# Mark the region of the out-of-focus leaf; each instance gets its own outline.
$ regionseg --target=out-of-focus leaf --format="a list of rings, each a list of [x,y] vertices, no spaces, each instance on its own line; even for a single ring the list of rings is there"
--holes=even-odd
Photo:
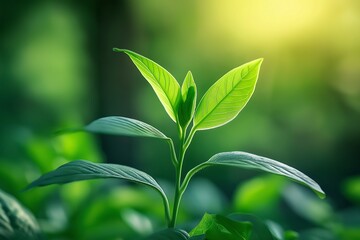
[[[241,212],[256,213],[268,217],[275,211],[274,207],[281,196],[281,191],[284,185],[285,181],[281,178],[277,176],[271,175],[267,175],[254,178],[245,182],[238,187],[235,193],[234,200],[234,207],[236,211]]]
[[[298,240],[299,236],[299,234],[298,233],[294,231],[288,230],[285,231],[281,225],[273,221],[268,220],[267,219],[266,224],[269,230],[273,236],[276,240]]]
[[[128,50],[115,48],[114,49],[115,52],[123,52],[127,54],[133,62],[144,77],[150,84],[164,107],[166,111],[173,121],[176,122],[177,118],[177,106],[180,95],[180,88],[179,84],[173,76],[165,69],[158,64],[151,60],[134,52]]]
[[[299,238],[299,234],[297,232],[290,230],[288,230],[284,232],[284,240],[298,240]]]
[[[337,228],[337,231],[341,237],[340,239],[342,240],[353,239],[360,239],[360,209],[356,208],[351,208],[344,211],[338,212],[336,214],[336,220],[338,220],[340,225],[341,226]]]
[[[152,224],[150,219],[146,216],[137,211],[127,208],[129,209],[124,209],[121,213],[121,217],[122,215],[123,219],[133,230],[142,235],[149,235],[153,230]]]
[[[194,121],[194,129],[199,130],[204,130],[218,127],[223,125],[234,119],[245,106],[253,94],[258,77],[261,64],[264,59],[257,59],[234,69],[230,71],[220,78],[215,84],[211,86],[202,98],[196,110]]]
[[[299,240],[339,240],[339,238],[332,232],[328,230],[324,229],[312,229],[310,230],[305,230],[307,231],[300,232],[300,235]],[[355,240],[355,238],[353,239],[354,238],[344,239],[346,238],[340,240]]]
[[[302,184],[308,187],[314,191],[320,198],[324,198],[325,194],[318,184],[313,180],[298,170],[291,167],[287,165],[271,159],[267,158],[244,152],[234,151],[236,152],[227,152],[219,153],[213,156],[207,161],[199,165],[192,170],[191,174],[193,174],[200,170],[209,166],[215,166],[219,165],[236,167],[261,170],[286,177]]]
[[[28,239],[32,240],[41,239],[41,235],[40,230],[38,224],[33,216],[29,211],[19,204],[19,202],[14,198],[1,190],[0,191],[0,239],[19,239]]]
[[[228,204],[226,198],[223,194],[220,189],[219,189],[212,183],[209,180],[196,178],[192,180],[185,193],[183,197],[182,205],[184,210],[188,212],[193,216],[202,217],[205,211],[214,212],[223,212]]]
[[[189,235],[186,231],[178,229],[165,229],[165,230],[155,233],[148,237],[142,240],[185,240],[189,239]]]
[[[323,225],[331,221],[334,216],[333,208],[325,201],[323,201],[310,194],[306,191],[300,187],[294,184],[289,184],[283,192],[283,196],[287,202],[295,212],[306,219],[318,224]]]
[[[278,224],[272,221],[268,220],[267,222],[266,220],[266,224],[271,233],[276,240],[284,240],[284,231],[282,227]]]
[[[352,177],[346,180],[343,186],[343,190],[347,198],[360,205],[360,176],[356,176],[358,177]]]
[[[199,224],[190,232],[190,236],[196,236],[205,234],[207,240],[216,240],[220,239],[227,240],[248,240],[251,234],[252,228],[252,224],[248,222],[242,222],[236,221],[226,217],[220,215],[208,214],[206,213],[203,217]]]

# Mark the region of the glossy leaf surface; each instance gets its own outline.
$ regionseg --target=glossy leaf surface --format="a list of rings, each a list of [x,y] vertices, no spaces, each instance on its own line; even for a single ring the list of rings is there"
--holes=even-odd
[[[114,51],[119,52],[123,52],[127,54],[136,66],[145,79],[147,80],[152,87],[171,119],[176,122],[177,106],[180,95],[180,88],[179,84],[173,76],[165,69],[158,64],[151,60],[134,52],[127,50],[114,48]]]
[[[100,133],[118,135],[128,136],[143,137],[148,137],[164,139],[169,139],[164,134],[154,127],[146,123],[134,119],[123,117],[114,116],[110,117],[106,117],[98,119],[92,122],[84,128],[86,131]]]
[[[87,161],[81,160],[77,160],[68,163],[61,166],[55,170],[45,174],[30,184],[26,189],[27,190],[35,187],[44,186],[52,184],[61,184],[90,179],[113,178],[125,180],[149,186],[155,189],[160,193],[163,198],[165,205],[167,202],[167,198],[163,190],[160,186],[151,176],[146,173],[131,167],[116,164],[98,163],[94,163]]]
[[[258,77],[262,59],[258,59],[251,62],[247,63],[228,72],[213,85],[208,90],[200,101],[195,114],[194,121],[194,128],[197,130],[204,130],[218,127],[223,125],[234,119],[245,106],[253,94]]]
[[[219,165],[236,167],[261,170],[267,172],[287,177],[308,187],[314,191],[319,197],[324,198],[325,194],[319,185],[313,180],[298,170],[294,168],[280,162],[271,159],[248,153],[244,152],[234,151],[236,152],[225,152],[216,154],[207,161],[199,165],[199,170],[208,166],[214,166]]]
[[[44,186],[52,184],[62,184],[77,181],[90,179],[109,178],[114,178],[131,181],[137,183],[144,184],[152,187],[159,191],[160,193],[164,194],[163,190],[153,178],[149,175],[137,169],[126,166],[116,164],[98,163],[94,163],[87,161],[81,160],[77,160],[65,164],[61,166],[55,170],[45,174],[38,179],[31,183],[27,188],[28,189],[35,187]]]

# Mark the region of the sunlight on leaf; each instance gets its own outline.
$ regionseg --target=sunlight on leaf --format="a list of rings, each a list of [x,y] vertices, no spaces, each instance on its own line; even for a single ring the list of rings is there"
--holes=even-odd
[[[134,52],[128,50],[115,48],[113,50],[116,52],[123,52],[127,54],[136,66],[143,76],[149,83],[152,87],[165,109],[168,114],[175,123],[177,120],[177,108],[178,102],[180,95],[180,88],[179,84],[173,76],[165,69],[158,64],[151,60]]]
[[[192,75],[191,71],[189,71],[186,76],[181,88],[181,93],[182,97],[180,102],[179,103],[178,116],[179,114],[179,121],[182,126],[187,126],[193,117],[195,111],[197,95],[197,88]]]
[[[260,67],[263,59],[258,59],[251,62],[247,63],[228,72],[213,85],[208,90],[200,101],[195,114],[194,121],[194,129],[199,130],[204,130],[219,127],[229,122],[234,119],[245,106],[254,92],[259,73]]]

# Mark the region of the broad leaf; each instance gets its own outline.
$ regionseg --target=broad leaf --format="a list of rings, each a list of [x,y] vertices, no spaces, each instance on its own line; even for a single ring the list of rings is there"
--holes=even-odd
[[[206,213],[200,222],[190,233],[191,236],[196,236],[205,234],[207,240],[216,240],[220,239],[225,240],[248,240],[251,234],[252,224],[248,222],[241,222],[233,220],[224,216],[211,214]]]
[[[185,240],[189,239],[189,234],[183,230],[170,228],[156,233],[155,233],[148,237],[143,240]]]
[[[247,63],[228,72],[213,85],[208,90],[200,101],[195,114],[194,121],[194,130],[202,130],[214,128],[224,125],[236,117],[245,106],[253,94],[258,77],[261,64],[263,59],[258,59],[251,62]]]
[[[248,153],[244,152],[237,152],[225,152],[216,154],[207,161],[201,164],[196,168],[196,172],[206,167],[211,166],[221,165],[260,170],[283,176],[298,182],[312,189],[320,198],[324,198],[325,194],[319,185],[313,180],[298,170],[291,167],[287,165],[268,158],[263,157]]]
[[[34,217],[29,211],[19,204],[17,200],[8,194],[0,190],[0,239],[30,239],[34,240],[37,239],[41,239],[40,229]]]
[[[192,73],[189,71],[186,76],[181,88],[181,101],[179,101],[178,115],[181,126],[187,126],[191,120],[194,114],[196,105],[197,91],[196,85],[193,78]]]
[[[252,215],[246,214],[233,213],[233,214],[228,215],[227,217],[233,220],[243,222],[251,222],[252,226],[252,233],[250,239],[251,240],[275,240],[275,239],[265,223],[260,219],[257,217]]]
[[[170,139],[157,129],[150,125],[141,121],[129,118],[123,117],[111,116],[113,117],[106,117],[95,120],[84,128],[86,131],[100,133],[119,135],[129,136],[144,137],[148,137],[164,139]]]
[[[178,83],[174,77],[165,69],[158,64],[151,60],[134,52],[127,50],[114,48],[114,52],[123,52],[127,54],[147,81],[149,82],[165,109],[168,114],[174,122],[176,122],[177,116],[177,106],[180,95],[180,87]]]
[[[94,163],[87,161],[81,160],[77,160],[65,164],[61,166],[55,170],[45,174],[30,184],[26,189],[27,190],[35,187],[44,186],[52,184],[61,184],[90,179],[109,178],[113,178],[125,180],[137,183],[146,185],[151,187],[158,191],[161,195],[163,199],[166,208],[168,204],[167,198],[163,190],[160,186],[151,176],[146,173],[131,167],[116,164],[98,163]]]

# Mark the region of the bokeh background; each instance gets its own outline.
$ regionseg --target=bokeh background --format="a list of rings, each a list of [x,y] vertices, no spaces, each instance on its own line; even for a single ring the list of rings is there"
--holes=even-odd
[[[93,181],[36,189],[25,193],[20,191],[32,180],[66,162],[76,159],[125,164],[141,169],[154,176],[172,194],[173,171],[166,143],[157,140],[93,135],[83,133],[55,136],[54,132],[60,129],[81,126],[103,116],[124,116],[139,119],[152,125],[171,136],[176,137],[176,126],[166,114],[151,88],[125,55],[112,52],[113,47],[130,49],[152,59],[170,71],[181,83],[189,69],[193,73],[200,95],[227,71],[244,63],[260,57],[264,59],[256,91],[247,106],[233,122],[220,128],[198,132],[188,152],[185,169],[204,161],[217,152],[241,150],[272,158],[297,168],[316,180],[328,195],[326,201],[320,201],[309,191],[282,179],[252,171],[224,168],[207,170],[197,176],[184,198],[179,220],[180,226],[190,228],[206,212],[226,214],[232,212],[252,213],[262,219],[270,219],[281,224],[284,228],[302,232],[321,231],[332,239],[356,239],[348,237],[359,233],[360,167],[360,2],[356,0],[260,0],[244,1],[234,0],[218,1],[214,0],[178,1],[155,0],[149,1],[92,0],[86,1],[38,1],[1,1],[0,9],[0,188],[18,198],[20,202],[33,212],[49,239],[126,239],[147,234],[164,226],[160,198],[150,190],[116,181]]]

